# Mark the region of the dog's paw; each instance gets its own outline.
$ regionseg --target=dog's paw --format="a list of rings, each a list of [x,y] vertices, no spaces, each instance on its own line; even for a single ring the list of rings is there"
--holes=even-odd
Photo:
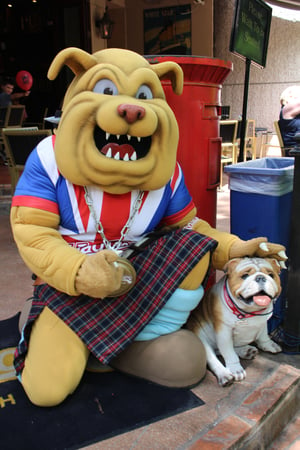
[[[231,385],[234,381],[234,377],[232,373],[227,369],[224,366],[224,370],[220,373],[217,374],[218,384],[223,387],[225,387]]]
[[[272,340],[270,339],[269,341],[261,342],[258,343],[260,349],[266,352],[274,353],[274,354],[278,353],[282,351],[282,348],[276,343]]]
[[[250,360],[255,358],[258,353],[258,349],[256,347],[249,345],[244,345],[246,346],[239,347],[235,347],[235,350],[237,354],[238,354],[240,358]]]
[[[232,363],[234,364],[229,364],[227,367],[230,371],[233,376],[235,381],[241,381],[246,378],[246,372],[242,366],[238,363]]]

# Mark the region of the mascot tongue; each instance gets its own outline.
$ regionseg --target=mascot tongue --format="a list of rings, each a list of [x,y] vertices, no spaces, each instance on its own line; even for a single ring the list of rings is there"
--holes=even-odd
[[[259,306],[268,306],[271,301],[270,297],[266,295],[257,295],[253,296],[253,301]]]
[[[132,157],[134,153],[134,149],[131,145],[127,144],[122,144],[120,145],[115,143],[111,143],[104,146],[101,151],[103,154],[107,154],[108,151],[112,152],[111,153],[111,157],[113,157],[113,159],[118,152],[120,157],[123,160],[126,154],[127,154],[129,158],[133,158]]]

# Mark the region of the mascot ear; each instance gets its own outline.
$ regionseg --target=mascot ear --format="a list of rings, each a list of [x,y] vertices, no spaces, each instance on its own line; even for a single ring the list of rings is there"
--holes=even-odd
[[[181,95],[183,88],[183,72],[180,66],[174,62],[168,61],[151,65],[151,67],[160,79],[170,79],[172,84],[173,91],[178,95]]]
[[[78,48],[72,47],[65,49],[58,53],[52,62],[49,68],[47,76],[50,80],[54,80],[64,65],[67,65],[72,71],[75,75],[79,75],[87,70],[93,66],[97,64],[96,58],[88,53]]]

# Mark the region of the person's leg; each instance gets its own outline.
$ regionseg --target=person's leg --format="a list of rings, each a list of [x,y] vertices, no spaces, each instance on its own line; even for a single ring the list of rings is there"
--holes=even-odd
[[[206,359],[204,347],[198,337],[189,330],[182,329],[178,331],[152,340],[146,341],[137,341],[133,343],[118,356],[111,361],[110,365],[115,368],[125,373],[149,380],[158,384],[171,387],[189,387],[198,383],[204,376],[206,372]]]
[[[39,406],[54,406],[60,403],[70,394],[75,390],[79,383],[84,372],[89,354],[87,347],[80,339],[62,320],[46,307],[35,322],[30,336],[29,347],[21,377],[22,384],[27,395],[32,402]]]

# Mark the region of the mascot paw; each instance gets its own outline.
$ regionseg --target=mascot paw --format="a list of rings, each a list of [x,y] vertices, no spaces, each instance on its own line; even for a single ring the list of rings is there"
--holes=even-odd
[[[115,252],[108,250],[104,250],[91,255],[88,255],[79,270],[76,277],[75,286],[78,294],[84,294],[94,298],[103,298],[110,295],[114,292],[119,290],[120,288],[123,275],[123,269],[120,265],[114,264],[118,258],[118,256]]]
[[[285,252],[285,247],[282,245],[268,242],[266,238],[262,237],[254,238],[248,241],[244,241],[239,239],[235,241],[232,245],[230,249],[229,255],[230,259],[241,257],[250,256],[248,257],[254,256],[262,258],[273,258],[277,260],[281,268],[286,268],[285,261],[287,260],[287,256]]]

